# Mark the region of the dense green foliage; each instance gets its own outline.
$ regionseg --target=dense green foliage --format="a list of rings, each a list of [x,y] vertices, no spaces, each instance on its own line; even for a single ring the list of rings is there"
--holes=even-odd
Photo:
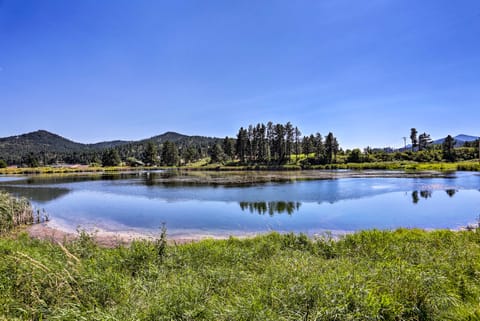
[[[102,156],[102,165],[105,166],[118,166],[121,164],[121,160],[119,154],[117,150],[112,148],[113,149],[108,149],[105,151],[104,152]]]
[[[143,156],[143,161],[146,165],[150,166],[154,166],[158,164],[159,155],[158,154],[158,149],[156,145],[151,141],[149,141],[146,146]]]
[[[161,160],[161,164],[165,166],[175,166],[179,165],[179,152],[175,143],[168,141],[167,141],[162,145]]]
[[[342,151],[339,154],[337,158],[337,163],[347,163],[351,162],[362,163],[381,162],[404,161],[410,161],[422,163],[432,162],[453,161],[465,161],[478,159],[478,149],[471,147],[460,147],[456,148],[450,147],[445,147],[445,141],[444,144],[436,146],[431,146],[425,150],[412,152],[413,151],[402,151],[390,152],[379,149],[372,149],[366,148],[362,151],[358,149]]]
[[[337,241],[327,238],[311,240],[304,236],[271,234],[250,239],[208,240],[196,243],[167,247],[162,240],[155,242],[141,241],[133,243],[128,247],[109,249],[98,248],[88,235],[82,233],[80,238],[64,247],[22,236],[16,239],[0,238],[0,319],[9,320],[478,320],[480,316],[478,301],[480,294],[480,233],[476,230],[463,232],[406,230],[391,231],[366,231],[347,236]]]

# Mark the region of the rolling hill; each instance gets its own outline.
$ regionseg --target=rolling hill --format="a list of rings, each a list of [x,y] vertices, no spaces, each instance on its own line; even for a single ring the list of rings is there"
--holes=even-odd
[[[207,150],[209,146],[217,142],[219,138],[196,136],[189,136],[174,132],[170,132],[137,141],[124,141],[120,140],[100,142],[91,144],[86,144],[75,142],[59,135],[45,130],[40,130],[32,132],[8,137],[0,138],[0,159],[5,160],[9,164],[22,164],[29,155],[33,155],[37,158],[47,163],[55,160],[69,163],[76,162],[88,162],[97,155],[101,154],[105,149],[114,148],[118,149],[123,156],[127,156],[140,157],[144,147],[148,141],[153,141],[155,144],[160,145],[167,141],[175,142],[180,148],[193,146]]]

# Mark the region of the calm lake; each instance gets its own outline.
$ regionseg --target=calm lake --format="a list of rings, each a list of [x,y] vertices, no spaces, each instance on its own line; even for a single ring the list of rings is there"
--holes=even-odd
[[[416,227],[429,229],[442,228],[455,229],[476,221],[480,213],[480,177],[479,173],[461,172],[419,176],[388,172],[352,172],[344,171],[321,173],[310,172],[305,176],[288,173],[255,173],[159,172],[136,172],[117,174],[89,174],[54,176],[0,177],[0,188],[16,195],[29,198],[36,208],[46,210],[50,215],[50,226],[70,231],[75,230],[79,226],[88,230],[97,229],[115,232],[126,232],[133,231],[148,234],[157,234],[162,223],[166,224],[169,236],[182,235],[240,235],[271,231],[285,231],[302,232],[310,235],[330,231],[335,234],[364,229],[391,229],[399,227]]]

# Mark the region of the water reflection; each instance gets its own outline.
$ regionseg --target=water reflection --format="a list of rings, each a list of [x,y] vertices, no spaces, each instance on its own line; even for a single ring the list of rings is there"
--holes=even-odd
[[[0,190],[3,190],[17,197],[24,197],[32,201],[40,203],[46,203],[66,195],[71,191],[66,188],[47,187],[45,188],[33,188],[18,186],[0,186]]]
[[[420,196],[425,199],[427,199],[432,197],[432,191],[428,190],[424,190],[420,191]]]
[[[446,193],[449,197],[452,197],[456,194],[457,190],[453,189],[448,189],[447,188]]]
[[[100,173],[78,174],[69,174],[47,175],[43,175],[23,177],[20,179],[5,182],[1,182],[5,185],[33,185],[37,186],[66,184],[86,182],[95,181],[101,181],[124,180],[134,178],[139,175],[138,173],[128,172],[124,173]]]
[[[281,214],[286,213],[290,216],[294,212],[299,210],[301,206],[300,202],[271,201],[272,202],[239,202],[240,207],[242,211],[249,211],[252,213],[257,213],[261,215],[268,214],[269,216],[273,216],[276,214]]]
[[[35,206],[45,209],[57,223],[72,227],[96,224],[108,230],[118,230],[132,228],[149,228],[165,221],[170,230],[188,234],[192,230],[209,231],[262,231],[267,230],[316,232],[326,229],[348,231],[369,228],[421,227],[430,228],[453,228],[465,225],[479,212],[478,191],[480,184],[480,176],[469,173],[457,173],[455,178],[377,177],[355,177],[336,179],[310,180],[290,179],[289,174],[256,173],[188,172],[165,171],[153,172],[140,171],[128,173],[108,173],[49,176],[28,176],[18,181],[4,180],[0,184],[0,188],[20,196],[28,197]],[[258,180],[254,175],[262,175]]]
[[[428,190],[423,190],[419,191],[415,190],[416,191],[412,191],[411,195],[413,204],[417,204],[419,202],[420,198],[421,197],[425,199],[431,198],[432,196],[432,191]]]
[[[413,190],[411,194],[412,202],[413,204],[417,204],[419,202],[420,198],[427,199],[431,198],[432,196],[433,191],[429,190],[423,190],[417,191],[419,190]],[[455,189],[446,189],[445,191],[447,195],[451,198],[459,191]]]

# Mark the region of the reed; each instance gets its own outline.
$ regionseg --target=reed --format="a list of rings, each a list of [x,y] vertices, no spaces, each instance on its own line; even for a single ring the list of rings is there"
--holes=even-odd
[[[0,234],[7,232],[18,226],[38,223],[49,220],[48,214],[44,211],[34,210],[28,200],[24,198],[16,198],[5,192],[0,191]]]

